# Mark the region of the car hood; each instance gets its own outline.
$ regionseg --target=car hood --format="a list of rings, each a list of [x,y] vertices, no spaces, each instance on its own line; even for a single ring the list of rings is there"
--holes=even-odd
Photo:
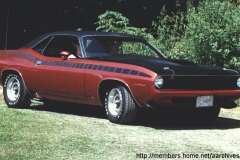
[[[163,58],[158,58],[142,56],[115,56],[113,57],[102,57],[102,59],[100,60],[106,61],[122,63],[130,64],[140,66],[148,69],[153,71],[158,74],[163,75],[238,75],[238,72],[233,70],[227,69],[220,67],[216,67],[204,65],[198,65],[184,60],[180,60]]]

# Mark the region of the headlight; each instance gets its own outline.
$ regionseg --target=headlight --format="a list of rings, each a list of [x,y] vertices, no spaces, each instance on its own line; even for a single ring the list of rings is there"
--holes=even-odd
[[[237,81],[237,85],[240,89],[240,78],[238,78]]]
[[[154,81],[154,86],[158,89],[160,89],[163,85],[164,81],[162,77],[161,76],[157,76]],[[240,85],[240,78],[239,80],[239,87]]]

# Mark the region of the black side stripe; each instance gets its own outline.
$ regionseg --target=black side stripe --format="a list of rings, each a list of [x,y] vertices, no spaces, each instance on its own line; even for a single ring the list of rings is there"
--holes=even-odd
[[[51,66],[66,67],[71,68],[75,68],[91,70],[97,70],[101,71],[118,73],[123,74],[128,74],[142,77],[151,78],[151,76],[143,72],[138,71],[125,68],[119,68],[111,66],[107,66],[91,64],[84,63],[68,62],[63,62],[47,60],[42,60],[28,53],[19,52],[21,53],[16,53],[12,54],[12,56],[22,58],[34,63],[38,62],[36,61],[41,61],[41,65]]]

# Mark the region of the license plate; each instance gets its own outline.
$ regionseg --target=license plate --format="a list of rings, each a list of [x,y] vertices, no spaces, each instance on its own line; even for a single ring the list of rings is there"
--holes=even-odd
[[[205,107],[209,107],[213,106],[213,98],[214,100],[213,96],[209,95],[207,96],[201,96],[197,97],[196,103],[196,107],[198,108]]]

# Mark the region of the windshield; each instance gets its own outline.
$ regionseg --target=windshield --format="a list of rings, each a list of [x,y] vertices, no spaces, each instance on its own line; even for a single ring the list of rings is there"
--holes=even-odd
[[[83,37],[83,44],[85,52],[87,57],[97,57],[110,56],[125,55],[129,55],[146,56],[158,58],[164,58],[164,56],[156,49],[144,40],[133,38],[124,37],[108,36],[86,36],[88,37]]]

